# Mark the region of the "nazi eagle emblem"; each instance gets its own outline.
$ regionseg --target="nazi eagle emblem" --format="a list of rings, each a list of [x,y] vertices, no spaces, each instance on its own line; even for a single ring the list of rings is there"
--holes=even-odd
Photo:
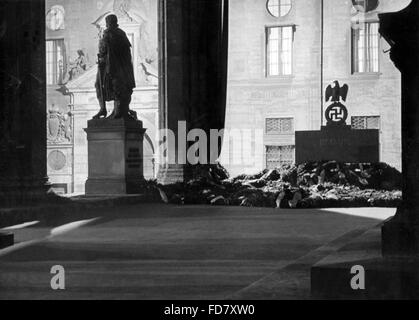
[[[346,102],[348,94],[349,88],[347,84],[340,86],[339,81],[335,81],[327,87],[326,92],[326,102],[333,102],[326,110],[325,114],[327,121],[327,126],[334,125],[345,125],[348,117],[348,112],[347,108],[343,105],[341,101]]]

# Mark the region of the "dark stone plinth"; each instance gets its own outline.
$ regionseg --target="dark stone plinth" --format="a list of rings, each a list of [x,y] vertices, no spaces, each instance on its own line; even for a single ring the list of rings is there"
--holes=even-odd
[[[103,131],[103,128],[118,130],[122,128],[127,131],[131,129],[136,130],[145,130],[141,121],[130,119],[126,119],[120,118],[122,119],[93,119],[88,121],[88,129]]]
[[[382,299],[419,299],[419,258],[405,257],[383,257],[381,253],[380,228],[378,227],[363,235],[341,250],[319,262],[319,263],[312,267],[311,274],[311,290],[313,298],[322,299],[357,299],[361,300]],[[351,280],[354,276],[351,272],[352,267],[357,265],[365,267],[365,290],[353,290],[351,286]]]
[[[382,230],[382,251],[383,255],[388,256],[410,256],[415,255],[419,257],[419,225],[415,223],[411,223],[404,221],[398,217],[396,217],[388,221],[383,225]]]
[[[145,130],[141,121],[122,119],[108,120],[110,119],[103,119],[101,120],[92,120],[88,122],[88,128],[84,130],[87,132],[88,146],[88,157],[89,175],[86,184],[86,195],[113,195],[136,194],[141,192],[141,183],[144,179],[143,174],[143,142]]]
[[[385,300],[392,299],[396,300],[411,299],[415,300],[419,298],[419,259],[402,259],[398,260],[392,259],[379,258],[370,260],[360,260],[323,266],[314,267],[311,274],[312,284],[312,297],[319,299],[339,299],[374,300],[381,299]],[[366,290],[354,290],[350,287],[350,283],[352,276],[350,271],[353,265],[361,265],[365,267],[366,271]]]
[[[5,249],[3,248],[9,247],[13,245],[14,245],[14,235],[11,233],[0,233],[0,249]]]
[[[309,162],[334,161],[348,163],[375,163],[379,162],[379,130],[355,130],[345,124],[341,126],[323,126],[320,131],[296,131],[296,160],[297,164]]]

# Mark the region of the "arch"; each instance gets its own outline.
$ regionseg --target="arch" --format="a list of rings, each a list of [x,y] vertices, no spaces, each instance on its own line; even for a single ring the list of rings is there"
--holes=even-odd
[[[152,140],[149,135],[146,133],[144,134],[143,155],[143,166],[144,178],[147,180],[151,180],[155,179],[157,174],[156,161],[156,157],[155,148]]]

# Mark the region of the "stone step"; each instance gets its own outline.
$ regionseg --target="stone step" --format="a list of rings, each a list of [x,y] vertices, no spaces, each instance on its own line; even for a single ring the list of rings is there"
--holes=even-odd
[[[36,220],[43,220],[61,215],[82,213],[92,209],[105,208],[112,208],[121,206],[130,205],[153,202],[157,201],[155,198],[148,195],[140,194],[136,195],[114,196],[111,195],[97,196],[78,196],[70,198],[61,198],[59,201],[55,200],[50,202],[35,204],[31,206],[21,207],[4,208],[0,207],[0,228],[1,228]]]
[[[419,258],[383,258],[381,252],[381,225],[372,229],[358,237],[336,252],[326,257],[313,266],[311,270],[311,290],[313,298],[322,299],[350,299],[354,300],[401,299],[419,299]],[[355,275],[351,274],[351,269],[355,266],[362,266],[365,271],[365,290],[354,290],[351,286],[351,280]]]
[[[14,235],[11,233],[1,233],[0,231],[0,249],[5,249],[3,248],[9,247],[13,245],[14,245]]]
[[[356,229],[340,237],[325,245],[318,248],[299,258],[286,266],[281,268],[247,287],[233,294],[229,299],[236,300],[260,300],[311,299],[310,288],[310,270],[313,265],[321,260],[325,257],[335,252],[350,242],[350,241],[366,232],[366,229]]]

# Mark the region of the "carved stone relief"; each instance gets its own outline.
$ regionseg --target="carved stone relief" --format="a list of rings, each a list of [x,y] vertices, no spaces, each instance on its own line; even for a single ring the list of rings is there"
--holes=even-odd
[[[73,138],[73,126],[72,122],[73,120],[73,116],[71,112],[63,113],[53,104],[47,113],[47,138],[48,144],[52,145],[61,144],[68,144],[72,142]]]

